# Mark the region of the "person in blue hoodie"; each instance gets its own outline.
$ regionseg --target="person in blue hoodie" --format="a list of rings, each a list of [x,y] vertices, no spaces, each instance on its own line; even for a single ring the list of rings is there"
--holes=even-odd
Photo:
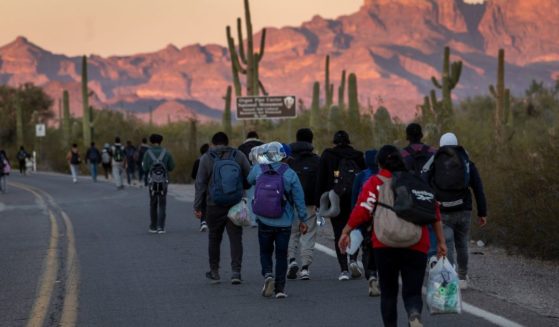
[[[253,166],[247,179],[249,184],[256,185],[255,196],[253,203],[253,210],[259,206],[257,201],[264,201],[258,196],[261,183],[257,183],[265,171],[272,170],[280,174],[282,178],[284,193],[281,197],[282,206],[281,215],[275,219],[260,215],[255,211],[258,226],[258,236],[260,249],[261,273],[265,280],[261,295],[268,298],[275,294],[278,299],[288,297],[285,292],[286,276],[288,264],[288,245],[296,209],[300,222],[299,228],[303,235],[309,230],[306,224],[307,214],[303,188],[297,175],[284,161],[287,157],[285,148],[278,141],[267,144],[259,165]],[[274,248],[276,261],[275,274],[274,273],[272,256],[274,255]]]

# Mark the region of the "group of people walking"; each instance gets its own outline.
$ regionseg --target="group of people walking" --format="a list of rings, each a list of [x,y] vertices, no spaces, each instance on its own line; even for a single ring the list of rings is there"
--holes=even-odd
[[[391,144],[362,153],[352,147],[349,134],[344,130],[334,133],[332,147],[327,149],[319,156],[314,152],[312,131],[306,127],[297,131],[296,142],[289,145],[276,142],[264,144],[255,132],[249,133],[245,142],[238,148],[230,147],[228,135],[220,131],[212,137],[211,146],[205,145],[192,173],[195,183],[194,214],[201,220],[201,230],[208,230],[209,271],[205,275],[212,283],[220,283],[220,250],[223,233],[227,230],[231,254],[231,284],[242,284],[243,228],[227,217],[231,208],[244,201],[258,228],[261,270],[263,280],[262,295],[266,297],[286,298],[286,279],[310,280],[317,227],[324,217],[329,218],[335,239],[335,249],[340,272],[338,279],[342,281],[359,278],[364,274],[367,278],[370,296],[380,296],[383,322],[387,326],[397,326],[397,298],[401,276],[403,298],[410,326],[421,326],[422,290],[428,256],[447,257],[457,268],[461,288],[468,288],[468,244],[472,210],[472,189],[476,200],[480,226],[486,223],[486,201],[479,173],[464,148],[459,145],[456,135],[448,133],[441,137],[438,150],[421,142],[423,136],[420,124],[411,123],[406,130],[409,145],[401,150]],[[394,185],[403,183],[405,176],[413,176],[414,181],[429,191],[411,190],[419,200],[430,202],[432,207],[428,222],[412,226],[413,239],[403,242],[404,235],[387,235],[384,223],[389,217],[397,217],[395,208],[384,204],[397,198]],[[347,251],[362,239],[363,270],[358,263],[358,251]],[[354,238],[356,229],[362,237]]]

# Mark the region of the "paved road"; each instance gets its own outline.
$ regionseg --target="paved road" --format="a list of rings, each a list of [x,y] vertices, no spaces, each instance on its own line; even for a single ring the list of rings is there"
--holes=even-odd
[[[244,283],[238,287],[223,281],[220,285],[211,285],[203,278],[207,267],[207,234],[199,232],[187,197],[179,191],[169,198],[167,235],[148,235],[148,198],[145,190],[134,188],[118,191],[109,183],[93,183],[85,179],[73,185],[69,177],[39,174],[29,177],[10,176],[8,194],[0,194],[0,326],[285,326],[381,326],[379,299],[367,297],[366,281],[337,282],[336,260],[324,252],[317,251],[310,281],[289,281],[287,287],[289,298],[284,300],[268,299],[260,296],[262,279],[259,275],[258,248],[255,229],[246,229],[244,236],[245,249],[243,275]],[[552,326],[552,321],[520,307],[479,292],[469,291],[464,294],[465,301],[505,318],[499,324],[508,326],[512,321],[527,326]],[[493,326],[492,320],[487,320],[487,314],[477,312],[475,308],[470,307],[463,315],[433,316],[423,315],[425,326]],[[230,272],[227,241],[222,247],[222,277],[227,281]],[[331,238],[322,238],[320,242],[330,248],[333,244]],[[404,318],[404,310],[400,307],[400,317]]]

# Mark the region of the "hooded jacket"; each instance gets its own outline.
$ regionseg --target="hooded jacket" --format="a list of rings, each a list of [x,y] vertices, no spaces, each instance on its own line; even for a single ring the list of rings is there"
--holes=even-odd
[[[244,141],[238,148],[248,159],[250,152],[254,147],[259,146],[264,144],[262,141],[256,138],[249,138]]]
[[[295,167],[294,165],[300,160],[314,160],[317,168],[320,163],[320,157],[314,153],[314,147],[311,143],[307,142],[300,141],[290,144],[289,146],[291,149],[291,156],[288,162],[291,167]],[[311,206],[317,205],[316,199],[317,197],[316,190],[316,186],[315,184],[311,190],[305,190],[305,201],[306,205]],[[318,169],[316,172],[315,181],[318,180]]]

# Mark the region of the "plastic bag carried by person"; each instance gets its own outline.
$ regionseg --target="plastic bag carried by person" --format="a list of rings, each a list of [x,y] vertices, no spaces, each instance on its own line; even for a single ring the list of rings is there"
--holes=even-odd
[[[228,213],[228,217],[235,225],[243,227],[250,226],[252,223],[250,217],[248,206],[248,202],[246,198],[242,198],[240,202],[232,207],[230,209]]]
[[[428,306],[431,314],[459,314],[462,310],[462,303],[458,275],[451,264],[445,256],[437,260],[434,256],[429,262],[429,269],[427,289],[426,300]]]

